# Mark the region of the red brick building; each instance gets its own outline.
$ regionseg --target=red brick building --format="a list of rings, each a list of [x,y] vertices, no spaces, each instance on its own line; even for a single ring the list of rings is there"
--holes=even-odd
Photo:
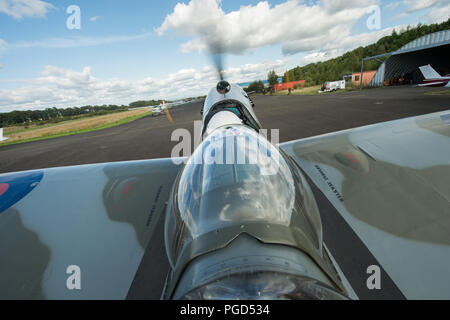
[[[289,88],[293,89],[294,87],[294,85],[296,85],[304,87],[305,85],[305,80],[298,80],[300,81],[295,81],[283,83],[277,84],[274,85],[274,90],[275,92],[279,91],[288,90]]]

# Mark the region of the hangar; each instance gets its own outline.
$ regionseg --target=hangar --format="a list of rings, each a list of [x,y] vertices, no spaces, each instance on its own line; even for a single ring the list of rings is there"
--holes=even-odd
[[[372,86],[382,86],[391,83],[395,79],[402,78],[405,84],[418,84],[422,82],[422,76],[418,68],[421,66],[429,64],[439,73],[443,75],[450,73],[450,29],[426,35],[415,40],[407,44],[395,52],[385,54],[372,57],[364,58],[362,62],[362,70],[364,70],[364,61],[381,58],[381,57],[390,56],[382,64],[377,71],[369,85]]]

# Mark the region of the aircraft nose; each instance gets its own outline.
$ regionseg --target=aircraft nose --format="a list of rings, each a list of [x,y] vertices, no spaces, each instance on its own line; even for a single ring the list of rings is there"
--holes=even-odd
[[[224,94],[228,93],[231,89],[231,85],[227,81],[223,80],[217,84],[217,90],[220,94]]]

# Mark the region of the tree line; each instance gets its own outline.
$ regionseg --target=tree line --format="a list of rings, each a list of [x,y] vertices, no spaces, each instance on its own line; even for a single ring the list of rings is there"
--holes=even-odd
[[[409,27],[399,32],[393,31],[391,35],[383,37],[375,43],[364,47],[360,47],[346,53],[339,57],[322,62],[312,63],[302,67],[298,66],[285,72],[283,76],[283,82],[302,80],[306,80],[306,86],[318,85],[326,81],[342,79],[345,74],[351,74],[361,71],[361,62],[362,58],[378,55],[395,51],[408,43],[428,34],[450,29],[450,18],[447,21],[437,24],[424,25],[420,24],[416,27]],[[372,60],[364,62],[364,70],[377,70],[383,61]]]
[[[260,81],[253,81],[252,84],[251,82],[247,88],[244,88],[244,92],[245,91],[249,93],[252,92],[263,93],[265,89],[264,83],[263,82],[259,80]]]
[[[131,103],[127,106],[123,105],[113,105],[91,106],[60,108],[52,107],[54,108],[47,108],[43,110],[14,111],[6,113],[0,113],[0,124],[7,126],[26,124],[36,124],[41,125],[49,123],[55,123],[63,121],[108,114],[117,112],[125,111],[134,108],[147,106],[158,105],[162,103],[162,100],[149,100],[147,101],[138,101]]]
[[[129,107],[132,108],[137,108],[142,107],[159,105],[163,103],[163,101],[161,100],[141,100],[139,101],[133,102],[129,104]]]

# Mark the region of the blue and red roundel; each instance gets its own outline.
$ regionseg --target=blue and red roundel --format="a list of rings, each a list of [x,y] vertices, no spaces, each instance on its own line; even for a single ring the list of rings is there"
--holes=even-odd
[[[43,172],[39,171],[37,172],[33,172],[12,174],[8,175],[0,176],[0,214],[7,210],[18,202],[31,192],[41,181],[43,177]]]

